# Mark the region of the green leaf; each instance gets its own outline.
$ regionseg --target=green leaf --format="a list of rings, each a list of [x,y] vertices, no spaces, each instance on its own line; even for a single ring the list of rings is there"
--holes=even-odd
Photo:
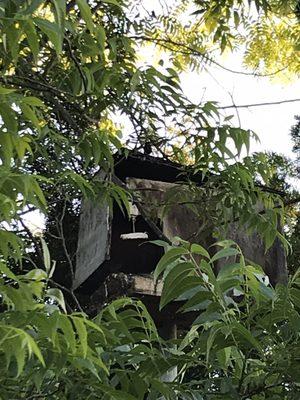
[[[40,126],[39,121],[36,115],[34,110],[29,106],[26,104],[23,103],[19,105],[25,118],[32,123],[35,128],[40,129]]]
[[[14,145],[15,145],[15,149],[17,153],[19,160],[21,160],[22,161],[26,153],[27,152],[31,154],[32,154],[32,150],[29,144],[30,140],[30,138],[25,136],[21,137],[16,138]]]
[[[119,7],[121,7],[121,4],[116,0],[102,0],[103,4],[104,3],[115,5]]]
[[[60,27],[57,23],[48,21],[49,20],[38,18],[34,18],[34,23],[38,26],[41,31],[45,33],[49,40],[53,45],[56,51],[57,55],[60,55],[62,48],[63,39],[64,35]]]
[[[207,275],[209,279],[210,283],[212,283],[214,286],[216,283],[216,279],[215,274],[209,262],[203,259],[202,259],[200,263],[199,269]]]
[[[46,297],[50,298],[56,302],[58,303],[58,304],[65,313],[66,311],[66,307],[64,297],[62,291],[57,288],[48,288],[45,294]]]
[[[106,35],[105,29],[100,25],[98,25],[96,29],[96,35],[97,39],[102,51],[106,50],[105,49]]]
[[[251,332],[240,323],[239,322],[235,322],[230,325],[233,331],[235,331],[247,341],[260,351],[263,352],[261,344],[254,338]]]
[[[92,32],[94,31],[94,25],[92,17],[92,13],[90,8],[87,2],[87,0],[76,0],[78,7],[82,16],[82,17],[86,23],[89,30]]]
[[[127,213],[127,215],[130,215],[130,207],[128,199],[128,195],[126,191],[122,188],[116,185],[114,185],[110,193],[110,194],[117,203],[120,209],[123,210],[123,206],[125,206],[125,209]]]
[[[300,290],[297,288],[294,287],[290,289],[290,294],[292,302],[293,302],[298,309],[300,309]],[[1,265],[0,268],[1,270]]]
[[[71,349],[72,353],[75,353],[76,345],[75,333],[69,316],[63,314],[59,314],[58,321],[58,328],[60,328],[63,332],[65,341],[68,348]]]
[[[110,399],[117,400],[138,400],[134,396],[130,394],[125,391],[119,390],[117,390],[112,387],[106,386],[102,384],[99,383],[99,386],[103,392],[109,395]]]
[[[231,354],[231,347],[225,347],[217,352],[217,357],[221,366],[224,370],[227,370]]]
[[[49,249],[44,239],[42,238],[40,238],[42,246],[43,257],[45,269],[48,274],[51,268],[51,261],[50,256]]]
[[[226,293],[229,289],[238,288],[240,291],[240,286],[242,283],[242,278],[241,276],[239,277],[232,278],[221,280],[220,281],[219,286],[222,293]]]
[[[139,84],[140,84],[141,80],[141,74],[140,70],[136,70],[132,76],[130,83],[131,91],[134,92]]]
[[[35,62],[37,62],[39,51],[39,38],[36,31],[35,27],[33,23],[29,18],[27,21],[23,23],[23,26],[24,32],[27,38],[29,46],[31,50],[35,60]]]
[[[202,303],[206,302],[207,300],[211,300],[213,299],[213,295],[212,292],[205,290],[202,289],[204,288],[199,287],[199,291],[196,293],[182,306],[181,310],[193,309],[193,307],[195,307]]]
[[[183,277],[179,276],[179,278],[175,281],[173,285],[171,287],[170,285],[166,287],[166,292],[163,291],[161,298],[160,305],[160,310],[164,307],[169,303],[178,298],[182,295],[189,290],[194,288],[200,285],[201,281],[199,277],[193,276],[189,276]]]
[[[45,106],[43,102],[43,101],[36,97],[32,96],[27,96],[22,99],[22,103],[32,106],[39,107],[43,107]]]
[[[6,95],[12,93],[16,91],[16,89],[7,88],[0,86],[0,95]]]
[[[193,323],[193,325],[203,325],[207,323],[215,321],[219,321],[223,318],[221,313],[217,311],[212,311],[208,310],[204,312],[203,312],[197,317]]]
[[[162,382],[156,379],[152,379],[151,382],[152,386],[167,400],[173,398],[174,398],[174,394],[170,387],[169,387],[167,383]],[[160,397],[157,398],[161,398],[161,395]]]
[[[66,17],[66,1],[64,0],[53,0],[55,8],[56,14],[56,20],[59,26],[60,26],[63,32],[64,28]]]
[[[23,26],[19,24],[19,25],[13,22],[6,31],[6,37],[8,45],[8,48],[11,54],[13,61],[16,62],[19,56],[19,51],[20,39],[23,32]]]
[[[149,242],[151,243],[161,247],[167,248],[169,245],[169,243],[161,240],[154,240]]]
[[[72,320],[74,323],[76,330],[78,334],[80,347],[81,347],[83,356],[85,358],[87,355],[88,348],[87,337],[87,332],[83,318],[77,317],[73,317]]]
[[[0,114],[8,130],[9,131],[14,133],[17,132],[18,128],[18,123],[15,112],[8,103],[2,103],[4,102],[0,103]]]
[[[240,22],[240,17],[237,11],[234,11],[234,23],[236,28],[239,26]]]
[[[23,371],[25,363],[26,351],[24,347],[20,345],[16,346],[15,347],[14,356],[15,356],[17,363],[17,377],[19,377]]]
[[[225,258],[238,255],[239,253],[240,255],[240,251],[235,248],[233,248],[229,247],[231,248],[226,248],[219,251],[211,258],[211,262],[214,262],[222,258]]]
[[[168,272],[167,270],[167,275],[165,276],[162,294],[162,298],[168,298],[169,293],[171,293],[176,285],[177,281],[182,282],[185,277],[189,275],[190,275],[191,272],[195,270],[195,269],[194,265],[190,262],[184,262],[178,264],[172,268]]]
[[[167,251],[163,256],[157,265],[155,270],[154,273],[154,280],[156,281],[161,274],[170,263],[179,258],[183,255],[188,253],[190,252],[186,249],[182,247],[177,247],[179,248],[173,248]]]
[[[2,274],[4,274],[9,278],[14,280],[16,281],[19,279],[16,276],[4,263],[0,262],[0,270]]]
[[[35,203],[38,203],[38,206],[43,210],[45,209],[47,205],[45,197],[41,188],[38,183],[36,179],[32,179],[31,182],[31,190],[33,191]],[[30,200],[33,201],[33,200],[34,199]],[[38,202],[36,201],[37,199],[38,201]]]
[[[27,340],[27,345],[29,352],[29,356],[32,352],[35,355],[43,366],[46,367],[44,359],[40,350],[33,338],[29,335],[28,334],[26,338]]]
[[[228,264],[222,267],[219,272],[217,278],[217,280],[221,280],[230,276],[235,275],[238,273],[242,273],[241,272],[243,268],[242,268],[241,264],[237,263],[233,263],[235,264]]]
[[[21,14],[24,15],[30,15],[34,13],[44,1],[45,0],[31,0],[28,6],[23,10]],[[26,6],[26,3],[25,4]]]
[[[98,333],[100,333],[101,339],[103,342],[103,344],[107,343],[105,335],[102,328],[94,322],[88,319],[85,319],[85,324],[91,328]]]
[[[47,275],[45,271],[41,269],[35,268],[26,273],[23,277],[28,280],[34,280],[37,282],[43,281],[47,279]]]
[[[210,259],[210,255],[209,254],[201,245],[197,244],[192,244],[190,249],[192,253],[204,256],[205,257],[208,259]]]

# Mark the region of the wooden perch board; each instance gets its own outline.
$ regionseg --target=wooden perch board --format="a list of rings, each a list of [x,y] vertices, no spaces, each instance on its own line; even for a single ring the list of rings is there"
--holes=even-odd
[[[150,275],[141,275],[118,273],[113,273],[106,279],[104,283],[106,296],[108,299],[112,297],[121,296],[119,295],[137,296],[135,295],[141,296],[145,295],[150,296],[160,297],[161,296],[163,284],[162,281],[155,283],[153,277]]]
[[[143,298],[148,298],[153,304],[155,303],[157,309],[162,292],[163,284],[162,280],[156,283],[151,275],[143,275],[119,273],[111,273],[94,293],[91,297],[89,303],[90,308],[86,312],[93,314],[99,312],[104,305],[111,301],[120,297],[127,296]]]
[[[146,295],[153,296],[161,296],[163,285],[162,281],[160,281],[156,284],[151,276],[143,276],[136,275],[132,276],[132,294]]]
[[[122,297],[127,296],[139,298],[145,305],[148,311],[154,320],[159,329],[176,324],[179,329],[185,329],[191,326],[192,323],[196,317],[194,312],[177,313],[183,303],[180,301],[175,301],[169,304],[160,311],[159,305],[163,287],[163,282],[161,281],[155,283],[152,275],[125,274],[123,273],[113,273],[103,282],[98,290],[90,297],[90,308],[86,310],[88,314],[95,315],[107,304],[113,300]]]

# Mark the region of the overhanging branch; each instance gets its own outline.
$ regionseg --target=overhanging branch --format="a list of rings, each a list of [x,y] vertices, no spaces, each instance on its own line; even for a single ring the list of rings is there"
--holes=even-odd
[[[271,73],[266,74],[262,74],[253,72],[240,71],[232,69],[223,65],[212,58],[205,53],[198,50],[192,47],[180,42],[176,42],[169,38],[166,39],[162,38],[154,38],[146,36],[130,36],[131,39],[151,42],[157,44],[162,47],[166,48],[167,50],[186,55],[191,55],[200,57],[222,69],[228,72],[235,74],[250,76],[259,77],[270,77],[276,75],[281,72],[288,68],[288,65],[275,71]],[[176,49],[169,46],[176,46]]]

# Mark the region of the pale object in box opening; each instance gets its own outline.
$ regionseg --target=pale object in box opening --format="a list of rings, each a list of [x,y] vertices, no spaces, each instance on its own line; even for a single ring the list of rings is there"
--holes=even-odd
[[[123,240],[127,240],[144,239],[148,239],[148,235],[147,232],[132,232],[134,233],[121,234],[120,237]]]
[[[136,218],[139,214],[140,215],[139,211],[136,205],[132,203],[130,203],[130,215],[132,223],[132,227],[133,231],[132,233],[125,233],[120,235],[120,238],[123,240],[131,240],[144,239],[142,240],[148,239],[148,235],[147,232],[135,232],[135,224]]]

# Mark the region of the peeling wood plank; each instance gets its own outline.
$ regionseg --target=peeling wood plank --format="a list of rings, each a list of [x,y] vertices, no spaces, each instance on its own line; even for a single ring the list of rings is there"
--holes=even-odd
[[[156,283],[155,284],[154,279],[151,275],[141,275],[117,273],[110,274],[103,284],[105,287],[105,291],[107,298],[127,295],[130,296],[134,296],[136,295],[141,296],[145,295],[149,296],[160,297],[162,293],[163,284],[162,280]]]
[[[149,276],[144,276],[134,275],[132,278],[133,281],[132,294],[145,295],[160,297],[162,293],[163,283],[162,281],[155,283],[153,277]]]
[[[73,289],[75,289],[83,283],[107,258],[110,238],[109,231],[110,233],[109,209],[107,204],[98,204],[85,199],[83,204],[80,219],[78,240],[76,264],[75,277],[73,284]]]

